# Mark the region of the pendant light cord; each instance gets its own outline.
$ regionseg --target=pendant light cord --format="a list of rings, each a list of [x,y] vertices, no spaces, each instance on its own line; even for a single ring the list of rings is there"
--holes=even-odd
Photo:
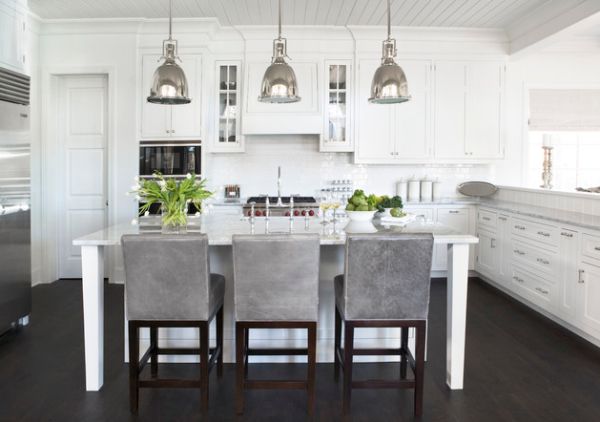
[[[172,0],[169,0],[169,40],[172,40]]]
[[[389,41],[391,38],[391,13],[390,6],[391,0],[387,0],[387,27],[388,31],[387,38]]]
[[[281,32],[282,34],[281,25],[282,18],[281,9],[281,0],[279,0],[278,5],[279,9],[278,16],[278,38],[281,39]]]

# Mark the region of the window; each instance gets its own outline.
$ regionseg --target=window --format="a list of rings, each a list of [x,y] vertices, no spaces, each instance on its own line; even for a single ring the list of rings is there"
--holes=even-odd
[[[542,177],[544,154],[543,150],[544,134],[552,147],[552,180],[553,188],[557,190],[573,191],[577,186],[586,188],[600,186],[600,125],[600,90],[592,89],[536,89],[530,91],[530,112],[525,181],[530,186],[539,186],[542,182]]]

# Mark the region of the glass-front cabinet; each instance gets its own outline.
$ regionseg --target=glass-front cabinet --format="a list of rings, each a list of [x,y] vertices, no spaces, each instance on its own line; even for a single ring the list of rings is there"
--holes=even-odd
[[[240,87],[241,61],[217,61],[216,66],[217,100],[218,98],[217,111],[217,123],[216,138],[211,152],[244,152],[244,147],[241,132],[240,117],[241,113],[240,106]]]
[[[324,126],[321,138],[320,150],[324,152],[353,152],[353,147],[351,133],[350,115],[351,111],[350,103],[352,74],[350,60],[337,60],[335,61],[325,61],[325,68],[324,72],[325,80],[325,95],[324,102],[325,106],[324,119]]]

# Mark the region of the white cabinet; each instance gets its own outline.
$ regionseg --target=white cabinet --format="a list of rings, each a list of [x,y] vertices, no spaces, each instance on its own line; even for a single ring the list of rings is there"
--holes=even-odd
[[[582,329],[598,338],[600,335],[600,261],[595,261],[594,265],[585,261],[580,264],[579,271],[580,302],[579,311],[579,317]]]
[[[356,143],[355,162],[360,163],[385,164],[398,164],[404,162],[421,162],[428,161],[431,156],[431,98],[430,94],[431,78],[431,62],[427,60],[412,60],[398,59],[406,74],[412,99],[406,103],[388,105],[382,104],[372,104],[368,102],[373,75],[380,64],[380,60],[360,60],[358,66],[358,86],[356,100],[356,115],[361,117],[356,121]]]
[[[580,236],[578,232],[567,229],[561,229],[560,233],[559,248],[560,269],[558,275],[560,279],[559,286],[559,290],[558,312],[560,316],[568,320],[573,318],[577,315],[578,302],[577,291],[578,293],[580,279],[578,271],[578,267]]]
[[[491,278],[496,279],[498,272],[498,255],[497,251],[498,243],[497,235],[495,232],[489,231],[480,227],[478,231],[479,242],[477,247],[476,270]]]
[[[510,259],[512,248],[510,237],[510,216],[506,214],[499,214],[497,218],[497,240],[498,262],[498,269],[499,281],[506,285],[509,281],[511,276],[511,270]]]
[[[261,134],[321,134],[323,130],[323,117],[320,100],[318,77],[318,70],[322,62],[318,60],[308,60],[296,59],[289,62],[294,70],[297,79],[300,101],[292,103],[263,103],[258,100],[264,74],[271,62],[263,61],[255,61],[250,57],[246,63],[245,69],[243,102],[244,106],[242,116],[243,122],[242,135]]]
[[[142,85],[141,89],[142,97],[140,138],[145,139],[170,139],[174,138],[193,139],[197,140],[201,139],[201,86],[200,81],[201,59],[200,55],[180,55],[182,61],[179,63],[186,75],[191,103],[182,105],[166,105],[150,103],[146,101],[152,83],[154,72],[160,63],[160,55],[150,54],[142,56]]]
[[[441,160],[483,160],[503,158],[504,118],[505,64],[494,61],[486,62],[437,61],[434,66],[435,90],[434,100],[435,106],[434,133],[435,158]]]
[[[26,51],[26,15],[25,2],[21,0],[0,0],[0,66],[10,70],[23,73],[25,71]]]
[[[242,68],[241,61],[217,61],[215,75],[216,85],[215,89],[217,93],[215,102],[216,108],[216,126],[217,128],[212,145],[211,152],[244,152],[244,141],[241,134],[240,109],[241,76]]]
[[[325,79],[325,85],[323,103],[325,104],[324,111],[324,124],[323,131],[320,142],[320,152],[352,152],[354,149],[352,136],[351,113],[351,107],[353,95],[352,86],[352,71],[351,60],[326,60],[324,73]]]
[[[470,233],[469,216],[469,208],[437,208],[437,222],[441,223],[456,230],[461,233]],[[436,245],[435,248],[433,268],[437,270],[447,270],[447,245]]]

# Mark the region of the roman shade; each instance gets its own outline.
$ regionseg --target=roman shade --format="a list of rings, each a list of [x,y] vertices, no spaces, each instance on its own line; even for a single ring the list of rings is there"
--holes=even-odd
[[[529,131],[600,131],[600,89],[531,89],[529,96]]]

